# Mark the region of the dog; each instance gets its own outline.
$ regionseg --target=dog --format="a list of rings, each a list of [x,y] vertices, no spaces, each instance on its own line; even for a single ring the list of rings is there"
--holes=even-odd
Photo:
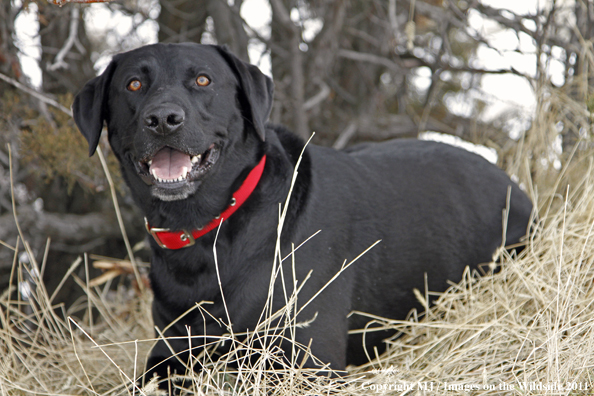
[[[383,331],[349,334],[349,330],[365,328],[370,317],[351,313],[355,311],[392,319],[404,319],[413,308],[422,309],[412,290],[444,291],[450,281],[459,281],[465,268],[491,262],[498,247],[518,244],[529,229],[533,203],[502,170],[475,154],[443,143],[405,139],[362,144],[343,151],[307,144],[282,126],[267,123],[273,101],[273,82],[256,67],[242,61],[220,46],[189,43],[150,45],[116,55],[101,75],[89,81],[75,98],[73,108],[74,121],[88,142],[90,156],[95,152],[105,122],[108,137],[134,201],[144,214],[152,252],[150,282],[154,294],[153,321],[170,345],[158,340],[149,357],[146,375],[167,378],[169,373],[184,374],[189,356],[188,334],[192,334],[192,353],[199,353],[203,346],[230,331],[241,333],[256,329],[266,305],[273,313],[284,306],[296,287],[301,288],[296,301],[302,326],[296,326],[295,341],[310,348],[316,359],[308,359],[304,367],[316,368],[321,362],[335,372],[343,372],[348,364],[361,365],[386,349],[382,341],[393,333]],[[286,285],[277,278],[269,300],[269,288],[275,255],[294,255],[281,263]],[[286,210],[277,248],[280,205]],[[281,343],[287,361],[291,361],[292,343]],[[204,300],[209,314],[191,309]],[[379,240],[377,244],[347,268],[342,268]],[[287,209],[283,205],[291,189]],[[292,181],[299,160],[297,178]]]

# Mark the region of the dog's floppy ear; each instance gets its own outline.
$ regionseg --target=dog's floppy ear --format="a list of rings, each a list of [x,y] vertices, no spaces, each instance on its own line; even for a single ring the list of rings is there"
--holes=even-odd
[[[233,70],[238,78],[242,90],[249,107],[249,113],[255,131],[263,142],[265,139],[265,124],[270,114],[273,101],[273,83],[271,79],[265,75],[255,66],[248,63],[244,62],[231,53],[224,47],[217,47],[218,50]]]
[[[76,96],[73,103],[72,108],[74,120],[78,128],[88,142],[89,146],[89,156],[93,155],[97,148],[103,126],[103,123],[106,118],[108,89],[115,66],[115,61],[112,61],[106,69],[101,75],[90,80]]]

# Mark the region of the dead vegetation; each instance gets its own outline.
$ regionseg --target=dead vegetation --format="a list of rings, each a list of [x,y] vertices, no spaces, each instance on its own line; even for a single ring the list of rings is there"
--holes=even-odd
[[[199,373],[189,373],[183,380],[189,393],[214,395],[265,394],[296,395],[434,394],[569,395],[594,394],[594,256],[594,181],[591,130],[582,134],[572,153],[555,154],[551,147],[562,123],[590,129],[590,110],[586,101],[578,101],[551,89],[542,97],[533,126],[515,148],[499,151],[509,172],[517,175],[536,203],[538,217],[526,249],[517,256],[511,256],[503,249],[498,253],[500,271],[494,275],[479,276],[468,271],[462,280],[440,296],[419,290],[418,299],[436,303],[423,315],[411,314],[407,321],[373,320],[398,331],[398,336],[390,339],[388,351],[368,365],[350,368],[351,377],[338,383],[319,378],[299,367],[308,346],[296,346],[300,352],[292,367],[275,372],[267,370],[268,362],[278,360],[278,340],[290,337],[300,318],[295,318],[294,296],[289,296],[286,310],[269,314],[259,330],[249,335],[245,342],[237,333],[224,338],[235,346],[230,353],[216,361],[208,351],[197,357],[206,368]],[[1,248],[15,251],[11,286],[0,297],[0,394],[21,395],[125,395],[158,394],[153,383],[142,387],[134,381],[141,376],[147,354],[155,340],[150,311],[150,291],[121,284],[112,288],[115,276],[106,276],[107,283],[75,278],[87,296],[69,311],[54,302],[39,280],[45,264],[23,259],[28,245],[20,237],[15,247],[4,244]],[[283,317],[286,326],[281,329],[270,327],[272,315]],[[89,267],[90,261],[85,255],[71,265]],[[70,315],[82,307],[85,314],[76,318]],[[112,272],[125,267],[122,263],[109,267]],[[272,341],[263,342],[262,333],[271,336]],[[231,368],[228,362],[236,362],[239,368]],[[199,305],[195,308],[208,310],[208,305]]]

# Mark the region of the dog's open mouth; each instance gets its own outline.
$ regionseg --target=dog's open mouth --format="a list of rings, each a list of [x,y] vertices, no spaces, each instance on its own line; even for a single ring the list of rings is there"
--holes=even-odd
[[[139,175],[144,182],[149,185],[156,185],[160,187],[171,188],[177,187],[181,184],[198,180],[215,164],[219,157],[220,152],[217,145],[213,144],[204,153],[196,155],[189,154],[167,146],[162,148],[149,158],[136,163]]]

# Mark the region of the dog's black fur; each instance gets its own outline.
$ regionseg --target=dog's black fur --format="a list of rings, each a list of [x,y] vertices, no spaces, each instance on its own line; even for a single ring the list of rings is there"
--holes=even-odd
[[[305,149],[281,239],[281,253],[290,254],[292,242],[297,245],[318,231],[322,231],[295,253],[296,277],[300,282],[313,270],[298,299],[301,306],[338,272],[344,260],[352,260],[377,240],[382,241],[336,279],[301,313],[300,320],[316,319],[307,326],[297,328],[296,340],[306,346],[310,341],[313,354],[335,370],[344,370],[347,365],[367,362],[360,335],[347,335],[348,330],[364,328],[368,318],[348,313],[358,311],[389,318],[403,319],[413,307],[419,307],[412,288],[425,290],[425,275],[431,291],[444,291],[448,280],[459,281],[465,267],[490,262],[496,249],[502,244],[502,214],[511,188],[505,245],[515,244],[526,234],[532,209],[531,201],[501,170],[475,154],[445,144],[412,140],[395,140],[380,144],[364,144],[343,152],[311,145]],[[221,225],[216,246],[218,265],[225,300],[235,333],[254,329],[265,304],[275,249],[280,204],[287,197],[294,168],[305,143],[282,127],[266,124],[272,104],[273,83],[254,66],[244,63],[221,47],[195,44],[154,44],[115,56],[102,75],[90,81],[76,97],[73,107],[75,122],[88,141],[91,156],[96,149],[104,121],[109,129],[109,140],[134,199],[152,226],[174,229],[197,229],[210,221],[228,206],[232,194],[265,153],[268,159],[258,187],[241,208]],[[206,307],[213,317],[227,319],[217,279],[213,249],[215,230],[197,240],[194,246],[178,250],[164,250],[151,239],[152,259],[150,278],[154,294],[153,315],[156,326],[162,329],[201,300],[215,303]],[[188,180],[168,186],[151,181],[142,165],[165,145],[193,156],[215,148],[204,171]],[[187,337],[186,324],[194,335],[220,336],[226,329],[196,309],[166,331],[165,336]],[[162,377],[182,367],[165,344],[159,341],[152,352],[147,367]],[[382,339],[390,334],[378,332],[366,334],[366,346],[373,358],[373,346],[383,351]],[[284,291],[277,283],[274,293],[275,310],[284,304]],[[170,341],[177,352],[188,349],[188,340]],[[211,84],[201,86],[195,83],[198,76],[206,76]],[[285,261],[284,275],[291,280],[290,260]],[[132,80],[138,80],[142,86],[136,91],[128,89]]]

